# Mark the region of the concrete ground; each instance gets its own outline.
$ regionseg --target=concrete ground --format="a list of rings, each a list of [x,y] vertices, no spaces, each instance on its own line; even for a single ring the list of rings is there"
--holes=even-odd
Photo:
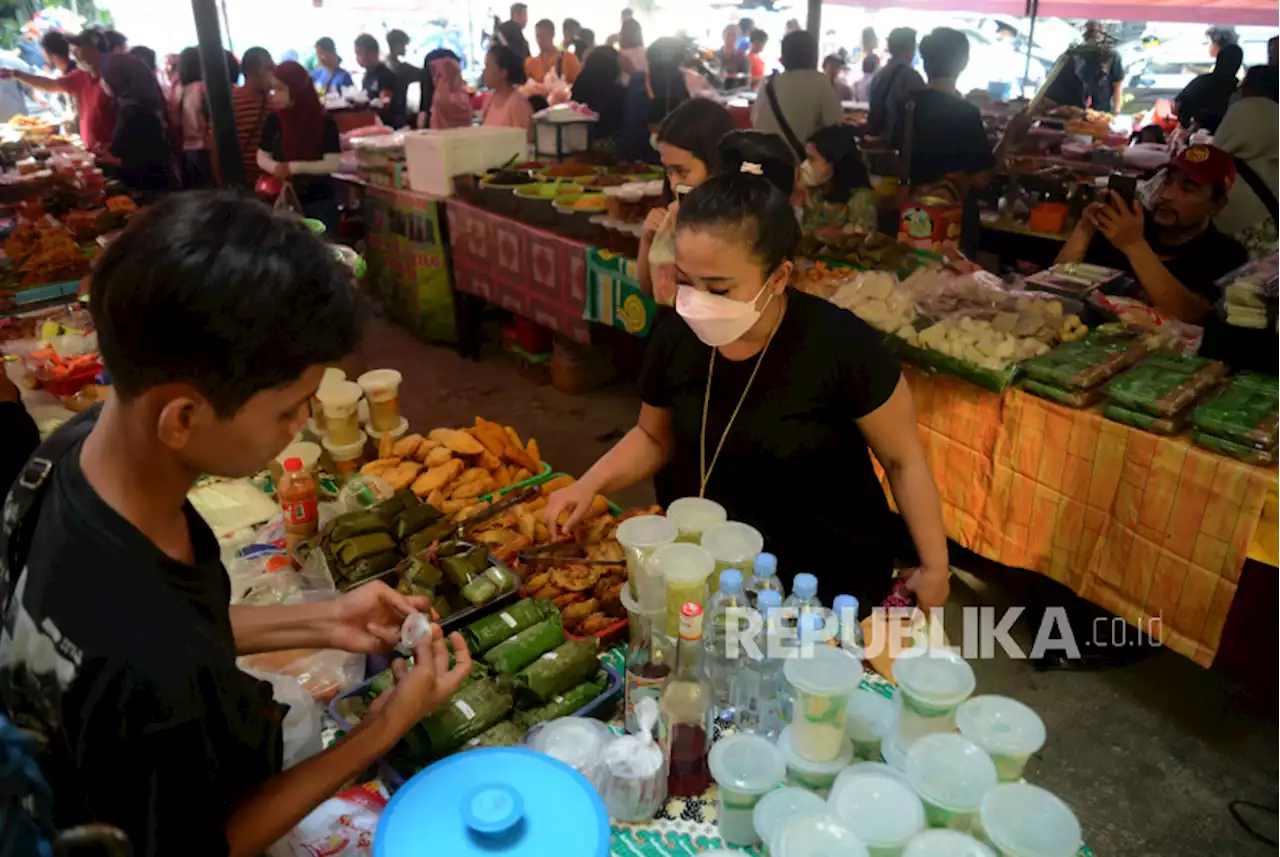
[[[1272,840],[1276,838],[1277,764],[1276,698],[1259,700],[1215,670],[1206,670],[1169,651],[1160,651],[1132,666],[1088,672],[1036,672],[1027,661],[1004,656],[974,662],[980,692],[1010,695],[1032,706],[1045,720],[1049,741],[1028,767],[1027,778],[1056,792],[1076,810],[1084,827],[1086,841],[1099,857],[1154,857],[1273,854],[1277,851],[1251,838],[1234,822],[1227,805],[1240,799],[1269,806],[1270,812],[1251,812],[1254,827]],[[494,345],[487,345],[479,362],[465,361],[449,348],[423,345],[395,325],[378,319],[350,368],[395,367],[405,375],[401,407],[415,429],[471,423],[476,414],[516,427],[523,436],[537,438],[543,457],[564,473],[581,474],[633,424],[639,403],[631,384],[620,384],[583,396],[569,397],[548,386],[535,386],[523,377],[512,359]],[[1003,568],[962,553],[952,558],[957,567],[946,624],[953,640],[960,639],[958,608],[968,605],[1008,606],[1025,602],[1028,573]],[[625,506],[652,502],[652,488],[639,486],[614,499]],[[1012,635],[1028,651],[1031,638],[1021,626]]]

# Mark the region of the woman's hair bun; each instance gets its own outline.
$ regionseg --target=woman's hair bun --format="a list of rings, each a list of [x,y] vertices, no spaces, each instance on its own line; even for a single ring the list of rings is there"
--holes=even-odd
[[[743,173],[762,176],[789,198],[794,188],[797,163],[795,156],[788,144],[779,136],[757,131],[736,130],[725,135],[720,142],[720,163],[722,176]]]

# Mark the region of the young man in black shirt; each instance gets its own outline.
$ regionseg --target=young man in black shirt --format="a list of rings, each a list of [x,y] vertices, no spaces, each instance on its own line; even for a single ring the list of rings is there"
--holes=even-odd
[[[1165,169],[1161,177],[1162,185],[1149,212],[1136,202],[1131,205],[1112,192],[1109,202],[1091,204],[1057,258],[1058,262],[1085,261],[1126,271],[1138,281],[1152,305],[1166,314],[1188,323],[1201,324],[1218,295],[1213,282],[1246,262],[1248,254],[1238,242],[1216,230],[1211,219],[1223,208],[1237,172],[1231,155],[1213,146],[1197,145],[1184,150]]]
[[[55,821],[62,827],[97,821],[124,830],[136,855],[257,855],[382,754],[461,682],[471,663],[461,638],[452,638],[459,663],[450,671],[443,639],[427,640],[387,701],[335,746],[281,773],[283,709],[271,699],[270,687],[237,670],[236,655],[301,648],[333,648],[356,652],[386,651],[408,612],[430,607],[377,583],[325,602],[298,606],[228,607],[230,587],[214,535],[185,497],[200,475],[245,476],[258,471],[289,442],[308,415],[307,403],[327,365],[355,346],[361,330],[355,297],[328,250],[302,224],[279,218],[255,200],[194,192],[172,196],[135,220],[105,252],[94,271],[90,306],[114,389],[105,404],[77,417],[37,451],[10,493],[0,534],[0,701],[5,715],[39,741],[41,769],[53,788]],[[20,531],[26,547],[10,553]]]
[[[405,104],[396,75],[380,58],[380,47],[376,38],[368,34],[360,34],[353,43],[357,62],[365,71],[362,88],[365,93],[370,99],[381,99],[379,117],[384,125],[394,128],[400,128],[404,123]]]
[[[420,80],[424,70],[405,61],[405,57],[410,38],[403,30],[393,29],[387,33],[386,40],[388,47],[387,67],[394,73],[397,83],[396,96],[397,104],[405,121],[408,121],[407,92],[410,85]]]

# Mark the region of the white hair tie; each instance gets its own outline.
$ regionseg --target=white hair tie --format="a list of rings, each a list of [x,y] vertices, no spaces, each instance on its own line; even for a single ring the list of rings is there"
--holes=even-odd
[[[763,176],[763,169],[761,164],[750,162],[743,162],[740,167],[740,172],[758,176]]]

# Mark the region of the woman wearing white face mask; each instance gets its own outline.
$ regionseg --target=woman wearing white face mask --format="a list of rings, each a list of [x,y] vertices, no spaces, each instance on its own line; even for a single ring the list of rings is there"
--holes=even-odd
[[[691,192],[681,203],[675,234],[679,283],[676,305],[679,318],[668,318],[652,335],[641,380],[642,405],[637,425],[575,484],[551,495],[546,517],[553,530],[563,512],[569,527],[582,517],[595,494],[612,494],[663,471],[658,500],[665,506],[677,497],[703,495],[724,505],[732,518],[760,529],[786,580],[799,572],[817,573],[826,600],[837,592],[852,592],[867,606],[878,604],[891,588],[894,521],[872,467],[868,444],[887,471],[892,489],[916,545],[921,565],[907,580],[923,607],[939,606],[947,595],[947,546],[936,489],[920,445],[909,389],[878,335],[852,314],[827,302],[786,288],[800,231],[789,202],[794,182],[794,164],[780,137],[737,131],[723,141],[722,172]]]
[[[876,224],[876,200],[870,184],[870,178],[861,154],[854,129],[847,125],[835,125],[820,129],[811,136],[806,144],[806,159],[799,167],[799,179],[803,189],[803,223],[806,228],[841,227],[851,223],[859,231],[874,232]]]

